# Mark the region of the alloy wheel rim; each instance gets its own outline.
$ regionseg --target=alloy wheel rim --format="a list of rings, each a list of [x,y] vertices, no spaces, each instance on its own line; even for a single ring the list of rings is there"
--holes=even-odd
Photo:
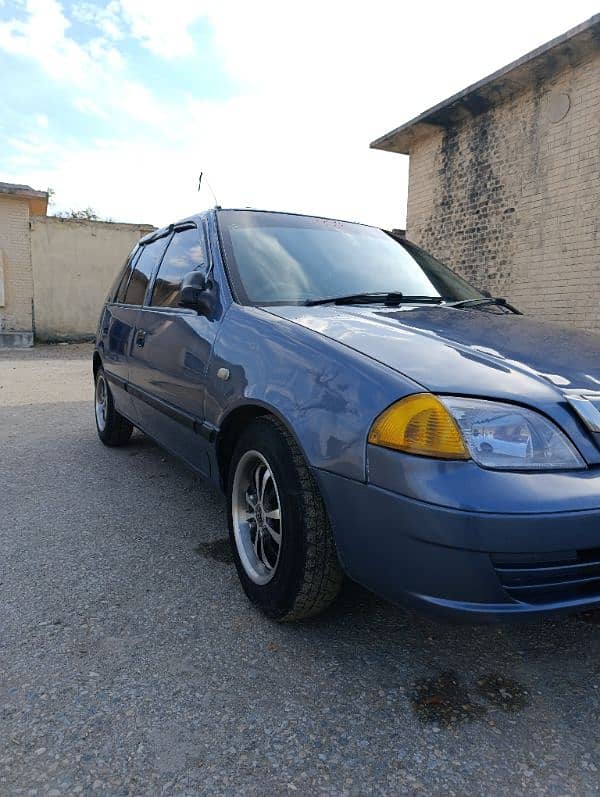
[[[95,396],[95,412],[97,425],[100,431],[104,431],[106,425],[107,405],[108,396],[106,382],[104,377],[102,374],[98,376],[96,383]]]
[[[255,583],[261,585],[267,584],[274,577],[280,560],[282,540],[282,514],[278,487],[271,467],[265,457],[259,451],[251,450],[244,453],[237,465],[234,477],[232,493],[232,512],[234,536],[241,563],[248,577]]]

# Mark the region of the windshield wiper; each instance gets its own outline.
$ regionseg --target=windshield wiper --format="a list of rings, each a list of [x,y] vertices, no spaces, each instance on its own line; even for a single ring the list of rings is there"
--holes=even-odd
[[[382,303],[388,306],[396,306],[402,303],[429,303],[438,304],[444,301],[442,297],[404,295],[402,292],[375,292],[371,293],[360,293],[320,299],[308,300],[304,302],[305,306],[312,306],[330,304],[342,305],[378,303]]]
[[[468,299],[464,300],[447,302],[447,306],[454,307],[478,307],[491,304],[506,308],[515,314],[523,314],[519,310],[507,302],[506,299],[499,297],[484,297],[482,298]]]

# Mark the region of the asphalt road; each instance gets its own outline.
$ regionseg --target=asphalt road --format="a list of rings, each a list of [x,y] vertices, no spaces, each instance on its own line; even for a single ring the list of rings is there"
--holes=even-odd
[[[226,540],[223,498],[138,432],[125,449],[109,450],[97,441],[92,414],[89,346],[60,346],[0,354],[0,795],[90,794],[251,795],[541,794],[562,795],[596,794],[600,789],[600,623],[574,618],[507,627],[458,627],[438,624],[385,603],[354,586],[348,586],[336,606],[321,618],[298,625],[275,625],[252,610],[239,587]]]

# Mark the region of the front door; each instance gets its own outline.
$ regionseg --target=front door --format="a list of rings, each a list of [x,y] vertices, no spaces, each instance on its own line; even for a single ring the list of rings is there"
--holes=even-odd
[[[208,269],[206,237],[203,229],[190,224],[175,230],[161,263],[151,293],[138,313],[130,371],[131,391],[137,392],[141,426],[162,445],[205,474],[209,475],[208,441],[203,425],[207,370],[220,319],[219,313],[213,319],[178,306],[179,290],[184,275],[196,269]]]

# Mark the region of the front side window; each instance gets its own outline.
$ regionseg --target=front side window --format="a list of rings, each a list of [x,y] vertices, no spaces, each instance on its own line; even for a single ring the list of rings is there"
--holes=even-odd
[[[164,252],[168,239],[167,237],[163,237],[148,243],[141,246],[141,251],[136,263],[128,285],[125,300],[126,304],[142,305],[143,303],[149,281]]]
[[[263,305],[276,304],[300,304],[309,301],[366,293],[401,293],[405,296],[427,297],[450,300],[479,299],[482,295],[461,278],[432,257],[413,245],[399,241],[381,229],[353,223],[319,218],[253,211],[219,211],[218,220],[228,270],[237,295],[243,303]]]
[[[176,232],[173,236],[160,266],[154,285],[151,306],[176,307],[183,277],[190,272],[205,265],[206,261],[202,242],[199,230],[195,227]]]

